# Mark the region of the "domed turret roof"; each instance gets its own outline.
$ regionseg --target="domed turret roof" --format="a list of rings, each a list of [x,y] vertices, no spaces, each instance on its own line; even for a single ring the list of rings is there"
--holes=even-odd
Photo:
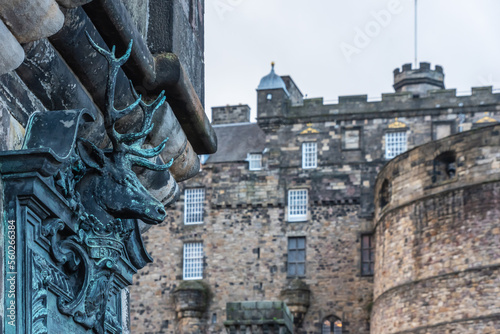
[[[274,68],[274,62],[271,64],[272,68],[270,73],[262,78],[257,89],[257,90],[282,89],[289,95],[285,83],[281,77],[275,73]]]

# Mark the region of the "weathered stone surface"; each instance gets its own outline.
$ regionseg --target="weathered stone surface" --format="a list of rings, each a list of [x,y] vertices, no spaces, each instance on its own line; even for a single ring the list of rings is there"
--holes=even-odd
[[[203,281],[184,281],[175,288],[173,295],[177,317],[177,322],[175,332],[181,334],[200,334],[206,332],[204,323],[205,313],[210,302],[211,294],[210,289]]]
[[[56,0],[57,2],[57,3],[66,8],[75,8],[83,5],[93,0]]]
[[[444,333],[445,329],[458,331],[462,328],[474,332],[500,326],[500,303],[498,297],[500,290],[500,228],[497,218],[500,214],[500,126],[492,126],[467,133],[463,133],[421,146],[398,157],[387,164],[380,173],[375,187],[376,241],[377,245],[375,271],[374,304],[372,316],[372,333],[392,333],[408,331],[414,333]],[[445,180],[434,179],[434,159],[444,152],[454,152],[456,159],[456,175]],[[392,199],[382,208],[378,203],[381,185],[385,179],[392,183]]]
[[[188,317],[202,317],[210,301],[210,289],[201,281],[184,281],[176,287],[173,293],[176,306],[176,310],[179,318]]]
[[[294,323],[296,326],[300,326],[310,305],[311,293],[309,286],[300,279],[297,278],[291,281],[285,288],[281,293],[282,298],[290,310],[294,317]]]
[[[0,151],[20,149],[21,147],[24,136],[24,129],[21,124],[14,119],[8,111],[5,105],[0,101],[0,138],[3,138],[0,142]]]
[[[126,7],[137,29],[142,36],[145,42],[147,42],[147,33],[149,22],[149,1],[137,0],[126,0],[122,2]]]
[[[39,106],[43,112],[43,107],[29,91],[25,87],[15,73],[11,72],[0,77],[0,92],[5,93],[0,96],[0,139],[0,151],[20,149],[24,136],[24,127],[29,116],[32,112],[33,113]]]
[[[80,81],[71,70],[61,56],[54,48],[47,39],[41,39],[25,46],[26,52],[26,59],[16,71],[19,76],[29,88],[32,93],[42,102],[47,110],[65,110],[86,108],[93,116],[96,120],[96,123],[84,125],[81,135],[95,143],[102,144],[105,139],[103,128],[103,119],[101,113],[94,103],[87,91],[82,85]]]
[[[25,127],[31,114],[36,111],[44,111],[46,110],[44,106],[15,72],[10,72],[0,76],[0,99],[5,106],[7,111],[24,127]]]
[[[226,318],[225,325],[230,334],[239,331],[248,334],[247,328],[251,329],[250,334],[270,331],[270,333],[283,334],[293,334],[293,317],[285,302],[278,301],[247,301],[245,302],[232,302],[227,304],[226,309]]]
[[[80,108],[85,108],[97,118],[99,112],[89,95],[63,59],[47,39],[43,39],[25,45],[26,59],[16,72],[30,89],[45,106],[49,110],[62,110]]]
[[[175,179],[179,182],[192,177],[198,173],[200,164],[197,153],[194,151],[183,130],[176,118],[169,104],[160,109],[155,116],[154,121],[155,127],[155,131],[150,137],[149,142],[153,145],[159,145],[164,138],[169,137],[168,144],[161,156],[166,163],[173,158],[174,162],[170,170]]]
[[[247,105],[237,105],[239,106],[234,106],[212,107],[212,123],[213,125],[241,123],[245,123],[250,122],[250,107]]]
[[[202,105],[204,102],[204,62],[194,61],[203,57],[204,49],[204,11],[205,1],[201,0],[190,1],[186,0],[175,0],[171,1],[155,0],[149,0],[148,46],[153,54],[158,54],[168,52],[174,53],[179,56],[180,61],[187,71],[187,75],[194,84],[195,92],[200,98]]]
[[[8,72],[13,70],[19,66],[22,62],[24,58],[24,52],[21,46],[2,21],[0,19],[0,46],[1,44],[0,53],[0,75]]]
[[[21,43],[25,43],[53,35],[61,28],[64,22],[64,16],[56,2],[52,0],[13,0],[9,1],[3,1],[0,5],[0,16],[6,25],[17,39]]]
[[[184,148],[179,155],[175,156],[174,163],[170,170],[175,179],[179,182],[184,181],[198,174],[200,167],[200,162],[198,156],[192,147],[190,142],[186,141]]]

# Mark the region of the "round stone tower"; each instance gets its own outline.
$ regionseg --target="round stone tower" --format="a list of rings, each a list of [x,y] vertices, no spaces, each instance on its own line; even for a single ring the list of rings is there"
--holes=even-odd
[[[402,71],[398,68],[394,70],[394,84],[393,86],[396,92],[412,92],[414,96],[423,97],[427,96],[429,90],[443,89],[445,88],[444,81],[444,75],[443,68],[437,64],[434,70],[431,69],[430,63],[422,62],[420,64],[420,68],[416,69],[412,69],[412,64],[406,64],[402,66]]]
[[[408,333],[500,333],[500,134],[500,126],[497,125],[459,134],[420,146],[397,157],[388,163],[378,175],[375,190],[375,229],[376,245],[374,291],[374,301],[371,320],[371,334]]]

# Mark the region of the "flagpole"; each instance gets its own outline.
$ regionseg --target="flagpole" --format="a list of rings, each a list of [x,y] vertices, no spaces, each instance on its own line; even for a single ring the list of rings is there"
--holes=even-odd
[[[415,0],[415,44],[414,48],[415,54],[415,66],[417,69],[419,65],[418,64],[418,0]]]

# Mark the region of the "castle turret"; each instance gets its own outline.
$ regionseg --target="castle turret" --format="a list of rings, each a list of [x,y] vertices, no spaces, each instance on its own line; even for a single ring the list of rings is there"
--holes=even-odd
[[[443,68],[437,64],[434,70],[431,69],[430,63],[424,62],[420,62],[420,68],[416,69],[412,69],[412,64],[406,64],[402,66],[402,71],[398,68],[394,70],[394,84],[393,86],[396,92],[411,92],[418,97],[426,97],[429,90],[443,89],[445,88],[444,81],[444,75]]]
[[[257,89],[257,117],[259,121],[265,118],[280,117],[284,115],[286,108],[286,103],[290,98],[290,94],[283,79],[274,72],[274,63],[272,63],[272,68],[270,73],[262,78]]]

